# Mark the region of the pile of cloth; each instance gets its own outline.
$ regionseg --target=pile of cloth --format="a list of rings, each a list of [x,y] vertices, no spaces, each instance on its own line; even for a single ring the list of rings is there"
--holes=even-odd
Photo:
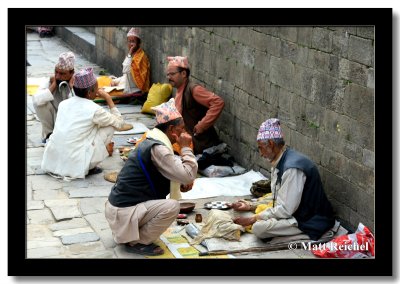
[[[252,195],[258,198],[262,197],[269,193],[271,193],[271,181],[268,179],[264,180],[261,180],[253,183],[251,188],[250,189],[250,193],[251,191]]]
[[[206,239],[212,238],[214,237],[229,240],[239,241],[240,239],[241,231],[245,231],[242,226],[234,223],[231,215],[223,211],[215,209],[211,209],[209,213],[205,222],[205,224],[200,231],[194,238],[191,244],[198,244],[202,243]]]
[[[233,157],[226,153],[228,151],[228,147],[226,143],[220,143],[222,144],[205,149],[202,154],[197,155],[196,157],[198,164],[199,173],[207,177],[221,177],[233,175],[238,175],[243,173],[247,170],[245,168],[241,167],[235,162]]]

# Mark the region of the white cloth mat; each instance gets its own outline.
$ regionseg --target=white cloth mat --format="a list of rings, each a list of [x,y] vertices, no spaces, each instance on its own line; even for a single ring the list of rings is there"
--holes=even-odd
[[[236,176],[223,177],[209,178],[196,178],[192,190],[182,193],[182,199],[196,199],[213,197],[218,196],[243,196],[251,194],[250,190],[252,183],[267,178],[260,173],[252,170],[244,174]]]
[[[313,243],[306,234],[302,234],[291,236],[274,237],[270,242],[264,242],[256,237],[254,234],[248,233],[243,233],[240,238],[240,241],[228,241],[224,239],[220,238],[212,238],[204,240],[205,243],[209,251],[228,250],[236,250],[252,248],[259,247],[263,247],[276,246],[280,244],[284,245],[283,249],[287,249],[286,246],[291,242],[302,242],[306,243],[309,242]],[[336,221],[334,227],[323,235],[320,239],[321,240],[334,238],[349,233],[340,224],[340,222]]]

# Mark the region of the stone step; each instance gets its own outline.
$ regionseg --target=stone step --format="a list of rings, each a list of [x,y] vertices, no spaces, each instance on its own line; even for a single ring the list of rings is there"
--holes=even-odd
[[[74,51],[80,53],[90,61],[95,62],[97,56],[96,52],[95,45],[96,38],[93,29],[81,27],[56,27],[56,34],[63,40],[72,47]]]

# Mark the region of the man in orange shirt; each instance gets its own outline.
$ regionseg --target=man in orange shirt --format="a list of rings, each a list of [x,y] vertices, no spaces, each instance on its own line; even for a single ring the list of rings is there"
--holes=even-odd
[[[143,93],[148,93],[150,86],[150,63],[148,58],[146,54],[140,46],[141,42],[140,34],[140,30],[137,28],[131,28],[127,34],[128,53],[124,60],[122,64],[123,66],[123,76],[112,80],[111,86],[124,85],[124,94]]]
[[[198,84],[191,82],[189,78],[190,74],[190,67],[188,63],[187,57],[176,56],[174,57],[168,57],[167,77],[170,84],[177,89],[175,96],[175,101],[176,107],[181,114],[184,120],[186,128],[189,134],[193,136],[194,154],[201,154],[204,149],[220,144],[220,141],[214,127],[213,126],[220,115],[224,107],[224,102],[222,98]]]

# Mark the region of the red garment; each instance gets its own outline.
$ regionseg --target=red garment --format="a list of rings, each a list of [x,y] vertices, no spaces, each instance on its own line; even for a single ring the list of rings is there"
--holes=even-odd
[[[195,127],[196,129],[196,133],[200,134],[215,124],[216,121],[220,115],[224,107],[224,102],[222,98],[209,91],[202,86],[198,85],[193,88],[192,93],[193,98],[200,104],[208,108],[206,115],[199,121]],[[175,103],[177,108],[180,113],[182,113],[182,97],[184,89],[185,89],[186,83],[181,85],[177,90],[175,98]]]

